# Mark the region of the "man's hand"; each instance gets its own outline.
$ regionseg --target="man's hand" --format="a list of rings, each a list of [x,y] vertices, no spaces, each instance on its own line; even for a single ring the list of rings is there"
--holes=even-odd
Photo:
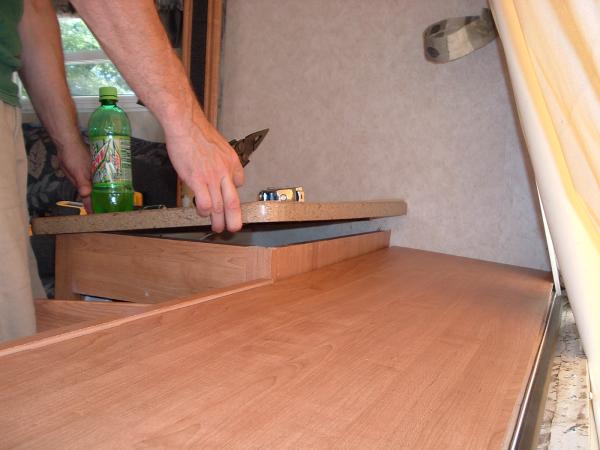
[[[182,65],[169,43],[152,0],[105,0],[101,2],[85,0],[71,0],[80,15],[86,22],[107,54],[142,101],[155,116],[164,130],[170,159],[179,176],[195,192],[198,214],[211,216],[213,231],[220,232],[227,228],[230,232],[241,229],[241,212],[236,187],[243,183],[243,172],[236,154],[214,127],[209,124],[198,103]],[[113,10],[120,14],[105,14]]]
[[[25,85],[38,116],[56,145],[60,164],[65,174],[77,188],[87,210],[90,211],[90,196],[91,192],[90,173],[90,154],[82,140],[78,126],[76,111],[65,79],[64,64],[58,23],[55,11],[50,0],[29,0],[24,3],[23,16],[19,25],[19,31],[22,47],[20,76]]]
[[[80,141],[57,149],[58,158],[61,168],[67,177],[75,186],[87,212],[92,213],[91,202],[91,193],[92,189],[91,180],[90,153],[83,141],[79,139]]]
[[[195,195],[195,203],[198,214],[202,216],[210,216],[213,231],[222,232],[226,227],[231,233],[240,230],[242,226],[240,203],[236,187],[242,186],[244,179],[243,170],[238,157],[234,150],[212,125],[207,122],[203,115],[197,115],[188,128],[179,126],[173,127],[165,127],[167,148],[172,164],[182,180],[191,188]],[[186,131],[168,132],[175,129]]]

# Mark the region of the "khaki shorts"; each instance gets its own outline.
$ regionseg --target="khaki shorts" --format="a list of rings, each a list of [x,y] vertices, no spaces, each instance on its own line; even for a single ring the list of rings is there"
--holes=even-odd
[[[28,231],[29,219],[26,203],[27,179],[28,166],[21,126],[21,110],[0,101],[0,277],[0,341],[18,338],[35,333],[36,329],[33,295],[45,296],[37,271],[37,264],[31,248]]]

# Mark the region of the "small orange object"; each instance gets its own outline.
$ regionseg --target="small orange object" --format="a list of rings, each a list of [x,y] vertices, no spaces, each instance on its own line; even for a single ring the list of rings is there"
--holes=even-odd
[[[79,209],[79,215],[87,215],[85,208],[81,202],[67,201],[59,201],[55,204],[62,207],[66,207]]]
[[[133,205],[134,203],[134,208],[142,208],[143,206],[143,194],[140,192],[135,191],[134,194]]]

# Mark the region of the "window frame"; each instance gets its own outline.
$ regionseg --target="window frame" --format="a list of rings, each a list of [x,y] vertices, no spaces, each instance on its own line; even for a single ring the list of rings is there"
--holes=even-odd
[[[67,65],[82,64],[107,63],[113,63],[102,49],[94,50],[86,50],[74,52],[65,52],[63,47],[65,70]],[[98,95],[75,96],[71,95],[78,113],[87,113],[92,112],[99,106]],[[139,100],[136,94],[125,94],[119,96],[118,106],[126,112],[148,112],[148,109],[138,103]],[[24,114],[36,113],[30,99],[20,96],[21,108]],[[19,91],[24,88],[22,82],[18,79]],[[58,20],[62,17],[57,16]]]

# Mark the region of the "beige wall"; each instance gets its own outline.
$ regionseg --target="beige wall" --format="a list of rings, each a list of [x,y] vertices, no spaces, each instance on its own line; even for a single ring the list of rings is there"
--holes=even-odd
[[[241,191],[243,200],[252,200],[262,187],[277,185],[303,185],[309,200],[346,200],[399,197],[408,200],[409,216],[392,221],[394,244],[538,268],[548,268],[546,249],[525,153],[519,138],[497,43],[457,61],[439,66],[424,60],[421,33],[427,25],[446,17],[478,14],[485,2],[478,0],[228,0],[224,39],[223,88],[220,127],[227,137],[239,137],[266,126],[272,130],[246,169],[247,183]]]

